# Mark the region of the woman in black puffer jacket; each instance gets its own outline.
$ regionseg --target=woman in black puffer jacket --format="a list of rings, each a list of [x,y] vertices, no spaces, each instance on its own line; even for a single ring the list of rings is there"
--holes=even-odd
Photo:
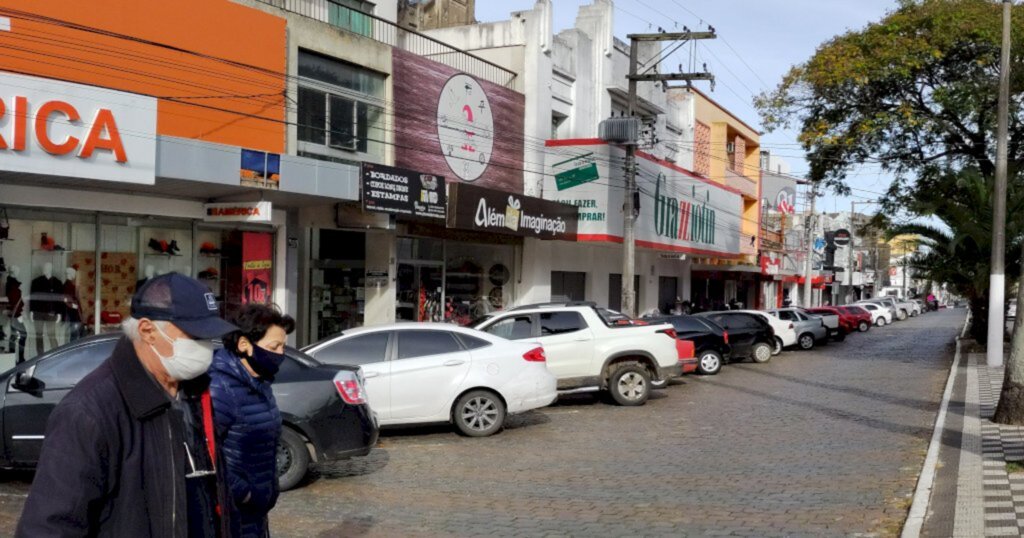
[[[241,330],[224,337],[224,348],[216,351],[210,371],[214,419],[222,445],[232,512],[231,523],[233,536],[260,538],[269,536],[268,514],[275,504],[279,491],[276,469],[276,451],[281,432],[281,418],[271,387],[273,378],[284,359],[285,336],[294,330],[294,320],[267,305],[247,305],[233,321]]]

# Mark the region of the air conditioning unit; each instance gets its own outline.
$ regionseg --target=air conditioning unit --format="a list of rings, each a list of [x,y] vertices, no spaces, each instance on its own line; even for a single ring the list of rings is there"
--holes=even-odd
[[[640,118],[636,117],[615,117],[601,121],[599,125],[599,138],[607,142],[627,144],[634,144],[639,141],[642,128],[642,122]]]
[[[726,147],[727,153],[731,154],[735,153],[736,148],[735,147],[735,143],[733,142],[727,142]]]

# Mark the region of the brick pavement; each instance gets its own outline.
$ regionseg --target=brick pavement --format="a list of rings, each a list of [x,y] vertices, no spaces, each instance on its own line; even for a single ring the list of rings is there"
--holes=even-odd
[[[950,343],[963,319],[963,311],[928,314],[807,353],[787,352],[765,365],[746,363],[726,366],[718,377],[692,377],[660,393],[643,408],[608,407],[588,396],[572,397],[554,407],[517,417],[509,429],[490,439],[464,439],[441,427],[389,433],[369,458],[329,466],[320,480],[283,496],[271,520],[277,536],[527,536],[644,535],[819,536],[860,534],[895,535],[903,521],[923,458],[951,357]]]
[[[568,397],[553,407],[513,417],[506,431],[487,439],[464,439],[443,426],[387,432],[370,456],[324,466],[317,480],[282,496],[271,518],[274,536],[658,536],[702,535],[767,536],[895,535],[901,527],[922,462],[950,362],[950,343],[963,319],[963,310],[932,313],[807,352],[787,352],[764,365],[746,363],[727,365],[717,377],[691,377],[658,393],[642,408],[613,407],[587,395]],[[24,477],[0,477],[0,536],[12,528],[27,488]]]

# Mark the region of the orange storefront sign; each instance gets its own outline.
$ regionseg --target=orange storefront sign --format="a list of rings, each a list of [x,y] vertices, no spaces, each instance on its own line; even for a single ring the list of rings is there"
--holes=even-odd
[[[48,0],[44,2],[0,0],[0,16],[10,18],[10,31],[0,32],[0,70],[96,86],[157,97],[157,133],[273,152],[283,152],[286,138],[286,20],[227,0],[135,0],[129,3],[122,0]],[[47,140],[45,129],[34,128],[32,135],[50,153],[91,152],[105,149],[117,153],[116,118],[97,117],[92,129],[73,139]],[[52,100],[38,105],[30,119],[40,116],[73,118],[76,109],[55,95]],[[24,142],[32,125],[23,125],[5,143],[12,147]],[[5,92],[7,114],[19,106],[14,92]]]

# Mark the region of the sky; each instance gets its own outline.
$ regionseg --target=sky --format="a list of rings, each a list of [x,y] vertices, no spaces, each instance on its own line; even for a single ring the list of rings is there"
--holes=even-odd
[[[865,26],[884,17],[896,4],[896,0],[619,0],[614,2],[614,34],[624,41],[627,34],[655,31],[660,26],[669,32],[686,26],[693,30],[704,29],[709,24],[715,28],[719,39],[698,41],[697,55],[716,76],[716,88],[712,92],[706,82],[696,84],[720,104],[757,129],[762,130],[760,118],[752,104],[753,96],[775,87],[791,66],[802,63],[811,57],[819,45],[833,37]],[[818,211],[849,211],[851,200],[863,202],[874,200],[889,187],[890,179],[872,164],[852,170],[847,182],[854,191],[851,197],[827,194],[818,200]],[[796,139],[798,131],[789,130],[763,134],[760,148],[785,159],[791,167],[792,175],[803,177],[808,169]],[[507,20],[512,12],[533,8],[534,0],[476,0],[476,18],[482,22]],[[573,27],[578,7],[593,0],[552,0],[554,7],[554,32]],[[689,53],[680,52],[666,60],[667,65],[687,64]],[[858,203],[857,211],[871,213],[876,206]]]

